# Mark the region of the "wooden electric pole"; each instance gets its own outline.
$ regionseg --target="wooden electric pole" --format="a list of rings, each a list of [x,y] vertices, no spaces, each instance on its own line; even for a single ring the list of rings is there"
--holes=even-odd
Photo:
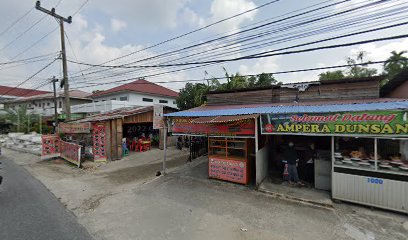
[[[36,1],[36,9],[54,17],[58,20],[60,25],[61,43],[61,55],[63,71],[63,78],[62,83],[64,87],[64,95],[65,107],[66,119],[69,120],[71,119],[70,98],[69,95],[69,87],[68,78],[67,67],[66,54],[65,47],[64,26],[64,22],[71,23],[72,23],[72,17],[65,18],[55,13],[55,8],[52,8],[51,11],[41,7],[40,1]]]
[[[53,76],[52,80],[51,80],[53,84],[54,100],[54,133],[58,132],[57,131],[58,125],[58,119],[57,102],[57,95],[56,86],[56,82],[58,82],[58,78],[57,80],[55,76]]]

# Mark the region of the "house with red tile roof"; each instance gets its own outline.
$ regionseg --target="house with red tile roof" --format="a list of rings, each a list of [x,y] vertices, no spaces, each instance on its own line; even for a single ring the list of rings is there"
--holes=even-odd
[[[53,93],[49,92],[44,92],[46,93],[36,95],[28,96],[20,98],[4,100],[3,103],[6,108],[13,108],[15,109],[24,106],[26,106],[29,111],[34,114],[40,114],[46,117],[54,115],[54,97]],[[76,105],[80,105],[93,102],[90,98],[91,93],[86,92],[78,90],[70,90],[70,98],[71,108]],[[65,108],[65,104],[64,100],[65,96],[64,91],[59,91],[61,92],[57,92],[57,113],[62,114]]]
[[[4,86],[0,85],[0,100],[9,99],[21,98],[34,96],[37,95],[51,93],[47,91],[29,89],[23,88],[19,88],[7,86]]]
[[[106,90],[95,93],[90,97],[96,102],[110,101],[112,100],[128,102],[129,105],[134,106],[151,106],[155,104],[160,104],[171,107],[177,108],[176,99],[179,93],[149,81],[142,79],[140,79],[135,81]]]

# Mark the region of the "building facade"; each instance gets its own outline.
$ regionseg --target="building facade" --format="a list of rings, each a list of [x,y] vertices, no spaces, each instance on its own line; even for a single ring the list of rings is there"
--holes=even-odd
[[[277,184],[282,184],[287,180],[296,182],[300,180],[288,174],[288,165],[296,166],[300,179],[309,186],[324,192],[331,198],[408,213],[408,200],[405,194],[408,190],[408,99],[381,97],[380,84],[382,77],[347,79],[281,85],[264,88],[212,92],[207,95],[208,103],[197,108],[165,115],[169,118],[169,128],[173,135],[208,136],[208,174],[210,178],[251,185],[261,188],[266,184],[278,188]],[[293,146],[292,155],[286,159],[289,146]]]
[[[10,99],[4,102],[5,108],[17,109],[24,106],[27,107],[28,112],[35,114],[39,114],[45,117],[49,117],[54,115],[55,110],[54,101],[54,93],[46,93],[33,96],[15,99]],[[85,92],[77,90],[70,90],[70,101],[71,107],[74,106],[92,102],[92,101],[89,97],[90,93]],[[64,112],[65,106],[64,96],[65,96],[63,91],[57,93],[57,113],[60,114]]]
[[[91,96],[94,103],[114,101],[118,101],[127,102],[128,106],[152,106],[155,104],[159,104],[173,108],[177,108],[176,100],[178,93],[174,91],[143,79],[139,79],[139,80],[126,84],[113,88],[95,93]]]

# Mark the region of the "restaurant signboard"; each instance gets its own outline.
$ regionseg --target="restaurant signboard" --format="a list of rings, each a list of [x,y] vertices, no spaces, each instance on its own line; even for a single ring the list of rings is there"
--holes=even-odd
[[[91,128],[90,123],[91,122],[88,122],[84,123],[59,123],[58,125],[58,129],[60,133],[66,133],[70,134],[81,133],[90,133]]]
[[[209,177],[212,178],[233,182],[244,184],[248,184],[247,169],[247,162],[243,161],[224,159],[209,157]]]
[[[163,110],[164,106],[160,104],[154,104],[153,109],[153,129],[162,129],[164,127],[164,123]]]
[[[286,134],[309,135],[331,135],[380,136],[393,136],[408,137],[408,121],[407,123],[408,112],[404,111],[366,111],[364,112],[353,112],[331,113],[315,113],[311,114],[305,113],[280,115],[272,114],[265,114],[261,116],[261,134]]]
[[[196,123],[192,122],[194,118],[173,118],[171,125],[171,132],[176,135],[178,134],[182,135],[183,134],[215,136],[242,136],[253,137],[255,134],[255,124],[254,119],[247,119],[236,121],[227,122],[219,123]]]

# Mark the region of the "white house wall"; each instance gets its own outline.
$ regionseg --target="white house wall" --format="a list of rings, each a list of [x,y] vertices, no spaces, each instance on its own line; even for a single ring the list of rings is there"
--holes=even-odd
[[[34,100],[26,102],[19,102],[7,105],[17,108],[21,107],[25,105],[27,106],[28,111],[34,114],[41,114],[44,116],[50,116],[54,114],[54,100],[52,99],[46,99],[42,100]],[[70,99],[71,106],[79,105],[81,104],[88,103],[92,100],[76,99]],[[63,98],[57,98],[57,109],[58,113],[62,112],[65,106]]]
[[[99,97],[95,97],[94,100],[95,102],[114,100],[119,100],[125,98],[126,98],[130,105],[137,106],[151,106],[154,104],[160,104],[171,107],[176,108],[177,108],[176,99],[176,98],[161,96],[157,96],[153,95],[129,92],[126,92],[122,93],[117,93]],[[146,99],[152,99],[152,101],[146,101],[142,100],[145,98]],[[167,101],[167,103],[161,102],[159,101]]]

